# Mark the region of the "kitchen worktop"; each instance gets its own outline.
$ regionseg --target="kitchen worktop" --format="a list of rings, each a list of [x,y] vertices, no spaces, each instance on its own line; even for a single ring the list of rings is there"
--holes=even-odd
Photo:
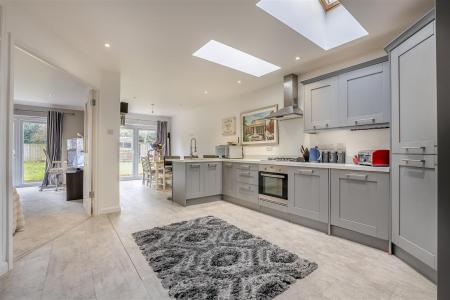
[[[188,163],[211,162],[225,162],[257,164],[283,165],[297,167],[310,167],[315,168],[336,169],[347,170],[360,171],[373,172],[390,173],[390,167],[375,167],[350,164],[327,163],[311,162],[302,162],[280,161],[269,160],[255,159],[231,159],[209,158],[199,158],[197,159],[182,159],[168,160],[174,163]]]

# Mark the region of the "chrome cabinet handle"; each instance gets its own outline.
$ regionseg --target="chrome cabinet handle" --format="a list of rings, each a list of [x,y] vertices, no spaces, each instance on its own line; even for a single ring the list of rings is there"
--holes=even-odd
[[[211,168],[216,168],[217,166],[217,164],[208,164],[208,167]]]
[[[248,192],[252,192],[252,191],[251,187],[246,188],[240,187],[239,190],[241,191]]]
[[[226,163],[225,166],[228,167],[232,167],[232,164],[230,163]]]
[[[368,175],[366,174],[346,174],[347,179],[355,180],[366,181],[368,177]]]
[[[300,171],[296,172],[296,174],[301,175],[312,175],[314,174],[314,170],[310,169],[301,169],[303,170],[298,170]]]
[[[376,119],[372,117],[373,118],[362,119],[356,120],[354,121],[355,125],[362,124],[375,123]]]
[[[244,177],[254,177],[252,176],[251,175],[250,171],[246,172],[240,172],[239,176]]]
[[[275,178],[280,178],[284,179],[286,177],[282,175],[269,174],[267,173],[261,173],[260,172],[261,176]]]
[[[426,147],[424,146],[416,146],[414,147],[401,147],[401,149],[408,150],[420,150],[425,151],[426,149]]]
[[[191,163],[190,168],[198,168],[201,166],[198,164],[192,164]]]
[[[420,163],[424,165],[425,165],[426,161],[422,159],[403,159],[401,160],[407,164],[410,163]]]
[[[240,167],[243,169],[250,169],[250,166],[248,165],[241,165]]]

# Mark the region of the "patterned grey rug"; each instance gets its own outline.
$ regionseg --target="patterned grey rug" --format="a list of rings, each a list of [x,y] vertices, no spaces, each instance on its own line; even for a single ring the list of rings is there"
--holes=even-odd
[[[288,289],[290,284],[308,275],[317,268],[317,264],[301,258],[266,241],[240,229],[216,217],[210,216],[186,221],[134,233],[133,236],[150,265],[162,281],[162,285],[169,290],[169,295],[177,299],[271,299]]]

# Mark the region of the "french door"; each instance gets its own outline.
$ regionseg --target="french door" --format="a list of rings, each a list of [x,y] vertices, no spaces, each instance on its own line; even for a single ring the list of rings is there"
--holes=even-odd
[[[141,158],[146,156],[151,149],[151,145],[156,141],[156,128],[153,126],[145,126],[141,127],[133,126],[125,126],[120,129],[120,175],[122,180],[133,179],[140,179],[143,173],[142,170]]]
[[[46,158],[43,149],[46,148],[47,136],[47,121],[45,117],[19,116],[15,116],[14,125],[14,166],[13,170],[14,186],[36,186],[41,184],[45,174]]]

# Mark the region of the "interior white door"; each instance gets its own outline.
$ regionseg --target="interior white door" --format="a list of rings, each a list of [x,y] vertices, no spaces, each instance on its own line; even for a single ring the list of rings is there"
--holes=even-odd
[[[83,183],[83,205],[87,214],[92,216],[92,212],[93,202],[95,201],[94,184],[94,177],[95,168],[94,163],[95,159],[94,155],[95,151],[94,152],[95,122],[95,113],[96,91],[91,89],[90,94],[90,99],[85,103],[84,126],[84,160]]]

